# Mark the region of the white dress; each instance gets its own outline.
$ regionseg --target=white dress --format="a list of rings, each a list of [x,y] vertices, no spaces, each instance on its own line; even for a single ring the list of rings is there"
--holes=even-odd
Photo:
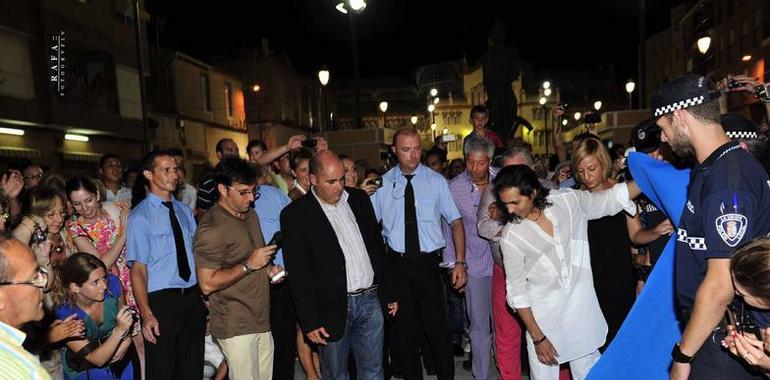
[[[533,222],[525,219],[519,223],[510,222],[504,228],[500,241],[506,278],[507,302],[514,309],[530,307],[535,320],[559,354],[558,359],[560,363],[565,363],[592,353],[604,344],[608,329],[597,300],[593,285],[587,231],[587,221],[616,213],[623,210],[632,215],[637,211],[633,201],[629,200],[627,186],[621,183],[606,191],[597,193],[569,189],[551,190],[547,200],[553,205],[544,209],[544,215],[553,225],[553,238]],[[532,347],[532,337],[527,333],[527,343]]]

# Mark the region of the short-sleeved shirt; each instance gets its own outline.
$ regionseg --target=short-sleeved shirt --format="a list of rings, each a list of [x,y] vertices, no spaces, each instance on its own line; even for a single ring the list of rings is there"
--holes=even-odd
[[[26,334],[15,328],[0,321],[0,378],[7,379],[20,379],[51,380],[50,376],[42,366],[37,358],[23,348],[22,344],[26,338]]]
[[[738,246],[758,236],[766,235],[770,230],[770,182],[764,169],[749,153],[740,148],[739,142],[729,142],[716,149],[708,158],[692,170],[686,203],[677,232],[676,259],[676,287],[680,308],[690,309],[694,306],[696,291],[707,274],[707,259],[729,259]]]
[[[440,174],[419,163],[411,182],[414,190],[416,214],[418,223],[418,234],[421,252],[433,252],[446,246],[446,241],[443,235],[441,225],[442,219],[448,223],[460,218],[460,213],[454,201],[446,179]],[[383,235],[388,246],[393,250],[399,252],[405,252],[405,192],[407,181],[398,164],[383,175],[383,186],[374,193],[371,198],[377,219],[382,221]]]
[[[259,187],[258,191],[259,195],[254,201],[254,208],[259,218],[260,225],[263,236],[268,243],[273,235],[280,230],[280,214],[284,207],[291,203],[291,199],[279,188],[265,185]],[[273,262],[278,265],[284,266],[282,251],[280,248],[276,253]]]
[[[139,262],[147,266],[148,279],[147,288],[148,292],[172,288],[188,288],[198,284],[195,270],[191,270],[191,277],[186,281],[180,278],[175,240],[169,216],[169,209],[162,204],[163,199],[152,193],[148,192],[147,197],[130,213],[127,224],[126,253],[126,260],[129,267],[135,262]],[[195,220],[191,209],[181,202],[172,198],[175,215],[182,230],[186,256],[189,267],[193,269],[195,265],[193,257],[192,243],[196,228]]]
[[[194,247],[196,266],[209,269],[225,269],[241,265],[255,249],[264,246],[264,240],[261,232],[259,219],[256,213],[250,210],[246,214],[245,220],[230,213],[217,203],[205,214],[201,217],[195,237]],[[247,275],[228,287],[212,293],[209,295],[211,332],[215,338],[221,339],[270,331],[270,306],[268,268],[264,267]]]

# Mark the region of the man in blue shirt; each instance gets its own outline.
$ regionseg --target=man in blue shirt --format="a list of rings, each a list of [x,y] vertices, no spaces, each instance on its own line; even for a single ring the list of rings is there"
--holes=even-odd
[[[399,307],[396,322],[399,345],[398,350],[403,372],[406,379],[422,379],[422,372],[417,357],[417,348],[421,324],[424,329],[434,354],[438,379],[451,379],[454,375],[454,364],[447,329],[441,273],[439,266],[441,251],[447,244],[441,229],[442,219],[451,225],[456,257],[456,264],[452,272],[452,282],[455,288],[462,288],[466,283],[465,236],[461,216],[455,204],[445,178],[420,163],[421,150],[419,135],[413,127],[397,130],[393,139],[393,150],[399,164],[383,175],[383,185],[371,198],[377,218],[382,224],[383,234],[388,247],[388,252],[397,269],[397,296]]]
[[[270,323],[274,341],[273,378],[291,380],[294,376],[294,366],[296,351],[296,316],[289,290],[290,277],[284,277],[284,281],[272,285],[270,291]],[[291,203],[290,199],[283,191],[276,187],[262,184],[258,189],[257,195],[253,203],[256,212],[259,218],[261,229],[264,237],[268,242],[274,234],[280,230],[280,214],[284,207]],[[281,248],[276,253],[273,264],[285,267]],[[266,167],[261,170],[268,170]]]
[[[145,347],[146,379],[189,379],[202,378],[204,353],[205,309],[197,283],[192,245],[196,226],[191,208],[172,197],[179,179],[176,162],[173,156],[167,152],[152,152],[143,159],[142,173],[150,187],[147,196],[130,214],[127,225],[126,260],[131,269],[131,279],[142,322],[142,332],[147,343]]]
[[[767,234],[770,229],[770,182],[762,166],[735,142],[731,142],[720,123],[718,106],[715,101],[720,94],[713,91],[713,83],[701,76],[689,74],[677,78],[661,86],[652,97],[651,108],[661,130],[662,141],[667,142],[678,156],[693,155],[697,162],[691,173],[685,208],[682,213],[677,234],[675,281],[678,304],[685,327],[680,342],[673,347],[670,377],[675,380],[694,379],[740,379],[755,378],[760,375],[748,371],[742,361],[752,358],[733,358],[719,345],[725,330],[725,311],[733,301],[734,293],[729,266],[732,253],[737,246],[755,237]]]

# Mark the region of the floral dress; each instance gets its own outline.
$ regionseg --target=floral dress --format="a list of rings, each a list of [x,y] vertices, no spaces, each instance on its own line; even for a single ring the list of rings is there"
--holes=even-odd
[[[67,228],[68,234],[73,241],[78,237],[84,237],[89,239],[99,253],[101,259],[114,244],[119,234],[118,227],[106,211],[102,211],[96,221],[89,223],[85,222],[80,218],[70,224]],[[126,264],[125,257],[125,246],[112,267],[108,268],[108,271],[118,277],[120,280],[123,292],[126,296],[126,305],[136,305],[131,284],[130,269]]]

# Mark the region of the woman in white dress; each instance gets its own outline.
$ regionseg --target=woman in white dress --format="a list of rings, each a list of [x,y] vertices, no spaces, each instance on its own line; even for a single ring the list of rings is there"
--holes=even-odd
[[[600,356],[598,349],[606,340],[607,326],[598,303],[593,284],[587,234],[587,221],[625,210],[631,214],[637,211],[632,199],[639,195],[639,190],[633,181],[618,184],[606,191],[594,193],[570,189],[550,190],[541,186],[534,171],[524,165],[513,165],[500,170],[494,182],[494,194],[509,223],[503,229],[500,241],[506,278],[507,302],[519,315],[527,330],[527,346],[531,371],[530,379],[559,379],[559,364],[569,363],[573,379],[583,379]]]

